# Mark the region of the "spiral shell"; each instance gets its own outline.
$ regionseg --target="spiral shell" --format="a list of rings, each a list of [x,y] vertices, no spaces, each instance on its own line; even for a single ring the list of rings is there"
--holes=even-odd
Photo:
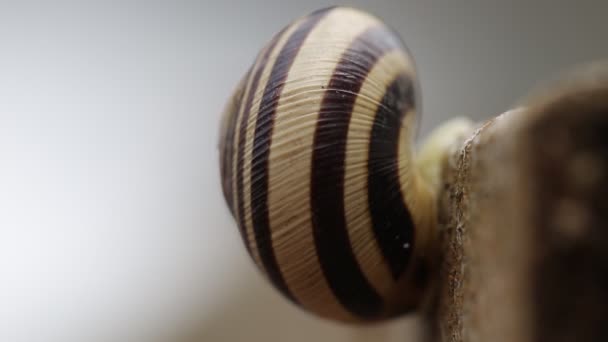
[[[428,261],[436,225],[433,192],[418,173],[413,157],[413,139],[418,99],[417,83],[412,59],[398,36],[375,17],[356,9],[338,7],[321,10],[296,20],[281,31],[264,47],[231,98],[223,116],[220,138],[220,159],[223,191],[229,207],[238,224],[245,246],[257,266],[279,291],[297,305],[322,317],[349,322],[376,321],[409,311],[418,306],[426,288]]]

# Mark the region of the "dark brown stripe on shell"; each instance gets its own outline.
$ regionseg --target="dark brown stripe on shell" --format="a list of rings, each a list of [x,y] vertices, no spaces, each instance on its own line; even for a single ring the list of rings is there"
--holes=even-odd
[[[398,155],[402,122],[406,112],[415,108],[414,85],[412,79],[406,75],[400,75],[389,86],[379,107],[375,117],[370,140],[368,164],[368,198],[374,233],[381,250],[395,280],[399,278],[409,263],[411,253],[414,247],[414,224],[410,213],[404,201],[399,178],[399,159]]]
[[[248,252],[252,256],[251,246],[248,240],[246,228],[246,221],[244,205],[244,159],[247,130],[247,126],[254,98],[258,88],[261,77],[270,56],[275,47],[286,28],[285,28],[272,39],[267,48],[263,53],[255,71],[253,70],[256,66],[255,62],[249,72],[249,77],[253,77],[248,92],[247,98],[242,101],[243,111],[242,117],[238,123],[239,127],[239,133],[238,146],[236,158],[237,167],[236,174],[237,201],[238,219],[238,224],[241,235]]]
[[[314,138],[311,179],[311,205],[313,229],[316,249],[320,265],[332,291],[342,306],[355,315],[364,318],[372,318],[382,314],[383,302],[381,297],[369,282],[360,268],[350,242],[346,224],[344,192],[345,158],[349,125],[353,109],[359,92],[369,73],[383,55],[387,52],[401,47],[400,42],[391,38],[393,34],[382,27],[373,27],[358,36],[344,52],[334,71],[324,95],[319,114]]]
[[[279,99],[290,69],[302,45],[311,31],[317,24],[331,9],[317,11],[306,18],[288,39],[275,61],[263,94],[256,124],[252,155],[251,170],[251,201],[253,229],[261,261],[271,282],[287,297],[293,301],[298,302],[289,289],[281,272],[273,249],[271,229],[269,221],[268,198],[268,187],[269,181],[268,166],[274,122]]]
[[[225,113],[228,117],[222,120],[227,120],[226,127],[223,127],[220,146],[220,155],[221,161],[220,170],[223,194],[229,208],[233,216],[236,217],[234,205],[233,186],[233,163],[235,155],[235,134],[239,110],[241,108],[242,98],[246,86],[249,79],[250,70],[241,81],[237,87],[228,104]]]

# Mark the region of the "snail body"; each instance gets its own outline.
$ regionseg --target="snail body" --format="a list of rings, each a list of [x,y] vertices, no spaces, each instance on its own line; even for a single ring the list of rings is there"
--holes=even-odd
[[[220,138],[220,160],[223,192],[230,210],[236,220],[245,245],[254,262],[275,287],[288,299],[318,316],[346,322],[365,322],[382,320],[416,308],[424,295],[436,231],[435,189],[419,173],[414,157],[413,142],[419,95],[413,61],[399,37],[375,17],[356,9],[337,7],[318,11],[296,20],[281,31],[264,47],[230,99],[223,116]]]

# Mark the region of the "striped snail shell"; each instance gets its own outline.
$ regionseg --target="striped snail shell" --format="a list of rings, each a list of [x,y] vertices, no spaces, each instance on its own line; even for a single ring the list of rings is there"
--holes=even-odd
[[[435,197],[431,186],[422,179],[413,156],[413,139],[418,103],[418,90],[413,62],[400,38],[377,18],[357,9],[336,7],[318,11],[296,20],[281,31],[264,47],[231,98],[223,116],[220,138],[220,157],[223,192],[229,207],[238,224],[245,245],[254,262],[275,287],[286,297],[304,309],[323,317],[346,322],[377,321],[416,309],[426,289],[428,265],[436,230]]]

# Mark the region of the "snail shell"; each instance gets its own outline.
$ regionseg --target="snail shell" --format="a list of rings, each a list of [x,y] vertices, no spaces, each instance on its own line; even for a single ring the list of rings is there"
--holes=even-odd
[[[436,230],[434,192],[421,178],[413,158],[413,139],[418,103],[418,90],[413,62],[400,38],[377,18],[353,8],[336,7],[320,10],[296,20],[281,31],[264,47],[230,99],[222,119],[220,157],[223,191],[229,207],[238,224],[245,245],[254,262],[275,287],[286,297],[301,307],[322,317],[349,322],[376,321],[410,311],[418,306],[426,288],[428,260]]]

